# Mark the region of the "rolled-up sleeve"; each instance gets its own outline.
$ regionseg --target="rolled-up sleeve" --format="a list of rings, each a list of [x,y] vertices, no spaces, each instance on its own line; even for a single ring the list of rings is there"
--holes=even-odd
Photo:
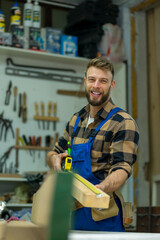
[[[111,158],[111,167],[110,172],[114,171],[118,169],[124,169],[128,174],[129,177],[131,174],[132,165],[134,164],[137,158],[137,153],[139,137],[139,131],[137,125],[133,119],[132,118],[130,119],[125,119],[116,126],[113,138],[110,148]]]

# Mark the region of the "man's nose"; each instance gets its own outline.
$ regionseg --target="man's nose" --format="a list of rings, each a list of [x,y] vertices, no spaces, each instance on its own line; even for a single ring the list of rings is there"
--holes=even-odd
[[[99,80],[95,80],[94,85],[94,87],[97,87],[95,88],[99,87]]]

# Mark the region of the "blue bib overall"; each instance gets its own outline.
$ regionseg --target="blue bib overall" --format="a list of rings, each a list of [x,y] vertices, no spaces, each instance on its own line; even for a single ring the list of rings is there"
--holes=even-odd
[[[100,180],[95,177],[92,173],[91,164],[91,153],[92,145],[94,141],[96,135],[100,129],[114,114],[120,110],[121,109],[117,107],[117,108],[112,109],[109,113],[106,119],[102,120],[95,130],[94,130],[89,139],[87,143],[79,144],[73,144],[73,140],[74,134],[78,126],[80,119],[78,116],[73,130],[73,136],[71,140],[71,148],[72,164],[73,170],[77,172],[83,177],[95,185],[100,183]],[[91,214],[91,208],[88,208],[84,207],[74,211],[73,218],[74,225],[73,228],[75,230],[97,231],[115,231],[120,232],[124,231],[124,228],[122,222],[122,213],[121,206],[120,202],[118,198],[115,199],[117,205],[119,209],[119,211],[118,215],[113,217],[98,221],[94,221]]]

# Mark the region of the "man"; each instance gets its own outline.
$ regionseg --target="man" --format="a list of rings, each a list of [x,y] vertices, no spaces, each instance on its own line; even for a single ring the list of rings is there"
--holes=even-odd
[[[96,58],[91,60],[88,64],[84,81],[86,92],[86,96],[88,100],[89,104],[82,109],[72,117],[64,132],[64,136],[60,138],[58,142],[52,151],[48,153],[47,160],[49,167],[57,170],[61,170],[61,166],[62,158],[68,155],[64,152],[67,147],[67,142],[71,141],[71,155],[73,159],[72,165],[73,169],[79,172],[79,174],[94,184],[103,191],[111,195],[111,203],[109,209],[106,211],[81,207],[75,211],[74,220],[74,229],[79,230],[110,231],[124,231],[123,221],[122,206],[120,201],[121,196],[117,194],[117,190],[122,186],[130,175],[132,166],[136,160],[137,148],[139,136],[137,125],[128,113],[114,105],[111,99],[111,92],[115,86],[113,65],[104,58],[100,57],[101,58]]]

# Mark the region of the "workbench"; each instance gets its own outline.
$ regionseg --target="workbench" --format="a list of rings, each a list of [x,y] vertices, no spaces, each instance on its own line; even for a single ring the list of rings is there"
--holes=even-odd
[[[69,235],[68,240],[104,240],[160,240],[160,234],[156,233],[132,233],[124,232],[126,233],[112,232],[99,232],[77,231],[71,231],[73,232],[69,232]]]

